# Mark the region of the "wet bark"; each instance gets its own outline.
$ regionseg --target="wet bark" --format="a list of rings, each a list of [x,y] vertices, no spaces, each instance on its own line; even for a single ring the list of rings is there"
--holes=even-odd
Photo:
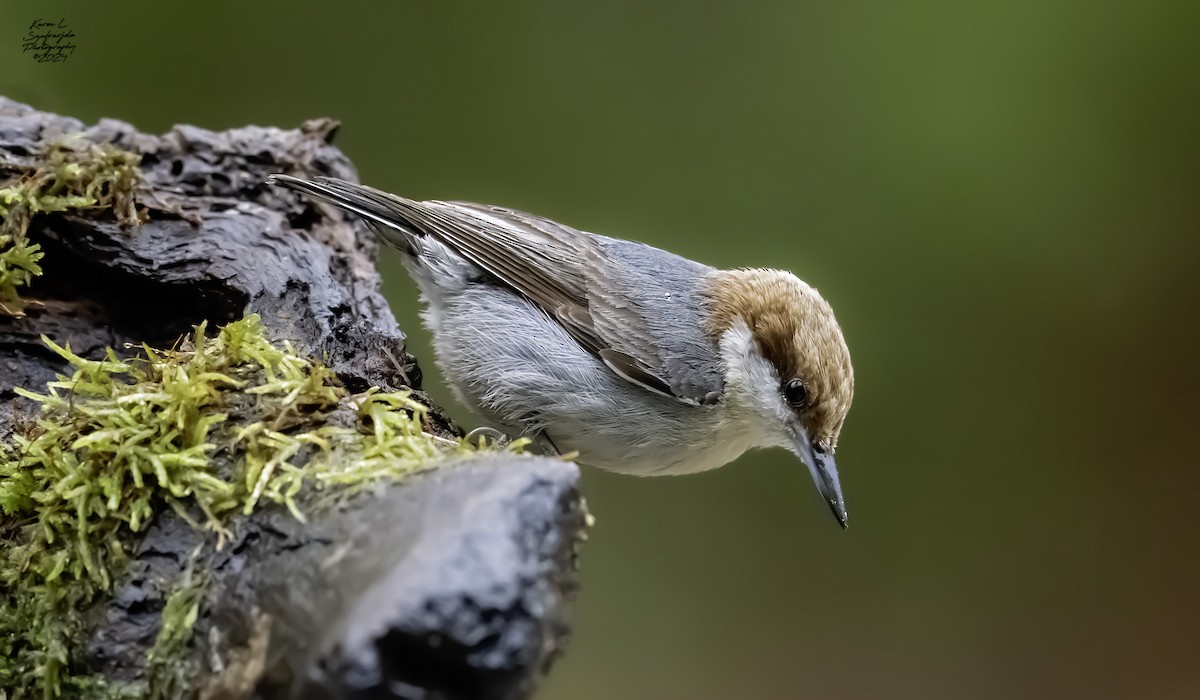
[[[79,643],[89,666],[117,681],[141,680],[167,594],[186,573],[208,577],[205,605],[188,652],[200,679],[189,694],[209,698],[516,698],[528,696],[569,635],[564,613],[575,588],[576,552],[586,516],[579,496],[577,467],[557,460],[493,456],[443,468],[358,497],[303,524],[276,508],[236,521],[230,539],[197,561],[192,554],[213,535],[196,531],[168,510],[146,532],[110,599],[90,614],[91,630]],[[331,144],[337,125],[330,120],[311,120],[295,131],[251,126],[219,133],[182,125],[160,136],[144,134],[122,121],[104,120],[92,126],[0,98],[0,180],[36,163],[52,142],[74,132],[140,154],[144,183],[137,199],[148,220],[131,232],[108,214],[54,214],[35,217],[28,235],[45,249],[44,274],[23,295],[36,300],[23,318],[0,317],[0,439],[28,406],[12,387],[39,388],[67,367],[39,339],[44,334],[89,358],[128,342],[168,348],[202,319],[216,325],[256,312],[273,338],[289,340],[299,352],[324,359],[351,391],[411,387],[419,393],[421,374],[379,289],[375,237],[359,225],[263,183],[274,172],[356,178],[349,160]],[[434,428],[448,436],[456,430],[434,406]]]

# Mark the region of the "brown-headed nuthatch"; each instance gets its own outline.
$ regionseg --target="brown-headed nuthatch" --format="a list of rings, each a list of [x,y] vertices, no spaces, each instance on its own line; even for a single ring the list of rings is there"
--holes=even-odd
[[[719,270],[644,244],[582,232],[544,218],[506,208],[462,202],[414,201],[337,179],[273,175],[270,181],[325,201],[362,217],[388,242],[398,248],[427,305],[423,317],[432,334],[438,364],[459,398],[504,432],[532,436],[552,450],[577,451],[580,463],[640,476],[698,472],[722,466],[754,447],[787,447],[806,464],[820,492],[844,528],[846,513],[833,455],[853,394],[853,373],[847,346],[830,307],[817,291],[789,272],[767,269]]]

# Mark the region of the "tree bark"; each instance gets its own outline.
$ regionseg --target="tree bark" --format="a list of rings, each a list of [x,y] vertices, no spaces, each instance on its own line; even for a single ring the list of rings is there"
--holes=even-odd
[[[279,507],[268,506],[234,522],[231,537],[217,550],[212,534],[195,530],[169,510],[156,515],[110,597],[90,613],[88,637],[77,641],[89,667],[118,682],[142,680],[167,596],[184,576],[205,576],[209,582],[187,654],[199,680],[184,695],[206,698],[514,698],[527,697],[567,640],[566,607],[576,588],[576,552],[586,524],[575,465],[553,459],[497,455],[444,466],[357,497],[302,524]],[[36,301],[22,318],[0,317],[0,439],[30,404],[13,393],[14,386],[39,390],[67,366],[39,340],[42,333],[88,358],[130,343],[169,348],[196,323],[220,324],[256,312],[273,339],[290,341],[299,353],[325,360],[348,390],[413,388],[424,404],[419,366],[405,351],[404,338],[379,290],[375,237],[362,226],[263,183],[274,172],[357,179],[349,160],[331,144],[338,124],[321,118],[293,130],[249,126],[219,133],[182,125],[160,136],[142,134],[128,124],[106,119],[92,126],[0,98],[0,180],[41,159],[52,142],[73,133],[140,154],[143,184],[137,198],[148,219],[131,232],[106,213],[38,215],[28,233],[45,251],[43,274],[23,295]],[[431,407],[431,428],[449,437],[457,430],[436,407]]]

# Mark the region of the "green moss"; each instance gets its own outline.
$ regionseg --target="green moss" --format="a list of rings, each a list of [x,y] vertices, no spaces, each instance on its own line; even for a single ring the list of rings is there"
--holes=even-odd
[[[426,409],[403,392],[348,395],[329,369],[267,340],[256,315],[223,327],[214,338],[206,337],[203,323],[183,346],[170,352],[143,347],[139,356],[122,360],[110,349],[103,360],[87,360],[43,337],[44,343],[74,366],[73,374],[49,383],[45,394],[17,391],[41,405],[40,419],[18,427],[10,443],[0,447],[0,682],[19,697],[101,697],[115,692],[87,674],[73,654],[83,623],[80,613],[110,591],[137,536],[165,508],[171,508],[198,527],[216,532],[219,547],[231,518],[250,513],[265,502],[285,507],[302,520],[305,512],[343,500],[370,483],[417,473],[448,453],[470,450],[469,446],[425,433]],[[170,659],[186,646],[203,597],[203,579],[183,580],[168,602],[161,634],[152,655],[149,694],[166,698],[184,685]],[[521,450],[527,441],[517,441],[508,449]]]
[[[153,700],[177,697],[186,691],[197,670],[193,659],[184,653],[190,643],[193,627],[198,618],[208,582],[206,575],[194,573],[190,565],[165,602],[159,633],[147,659],[150,696]]]
[[[51,146],[43,163],[35,169],[13,178],[0,188],[0,312],[19,317],[24,304],[19,296],[19,289],[27,285],[42,272],[39,263],[44,255],[39,246],[28,242],[26,232],[34,216],[41,213],[86,209],[111,209],[121,223],[132,224],[139,220],[134,193],[141,179],[138,167],[139,155],[105,144],[94,144],[77,138],[65,140]]]

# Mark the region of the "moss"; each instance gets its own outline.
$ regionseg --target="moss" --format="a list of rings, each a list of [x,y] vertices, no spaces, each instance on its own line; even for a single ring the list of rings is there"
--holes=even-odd
[[[77,137],[50,146],[45,161],[37,168],[11,179],[0,187],[0,276],[0,313],[19,317],[25,305],[18,292],[42,272],[39,263],[44,254],[37,244],[29,243],[26,234],[33,217],[41,213],[86,209],[111,209],[119,221],[127,225],[139,222],[134,193],[141,180],[138,155],[107,144],[94,144]]]
[[[197,671],[194,659],[184,653],[191,639],[193,627],[198,618],[208,582],[206,574],[197,574],[189,566],[167,599],[162,612],[160,628],[154,645],[148,653],[147,661],[150,696],[153,700],[177,697],[185,692]]]
[[[448,453],[471,450],[471,446],[425,433],[426,409],[403,392],[349,395],[328,368],[266,339],[257,316],[248,316],[207,337],[203,323],[182,347],[164,352],[143,346],[138,356],[122,359],[110,348],[103,360],[87,360],[43,337],[45,344],[73,365],[73,373],[48,384],[44,394],[18,389],[18,393],[40,404],[41,418],[17,428],[11,442],[0,448],[0,535],[0,568],[0,688],[16,689],[11,697],[106,697],[118,691],[89,675],[73,652],[85,625],[80,614],[110,592],[138,535],[164,509],[171,508],[197,527],[212,530],[218,547],[231,520],[267,503],[282,505],[302,520],[305,512],[342,501],[370,483],[404,477],[427,468]],[[150,659],[150,686],[141,689],[153,697],[172,697],[190,672],[171,661],[189,644],[191,624],[200,612],[205,581],[185,577],[167,603],[160,636]],[[516,441],[509,449],[521,450],[527,441]]]

